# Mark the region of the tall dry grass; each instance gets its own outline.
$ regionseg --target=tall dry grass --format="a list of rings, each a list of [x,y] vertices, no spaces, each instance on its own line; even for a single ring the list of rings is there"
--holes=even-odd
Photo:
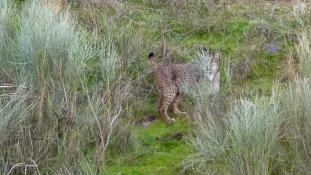
[[[56,9],[53,3],[35,0],[25,4],[20,14],[11,12],[15,9],[6,1],[1,1],[0,5],[1,11],[1,33],[0,38],[6,45],[0,42],[1,77],[10,77],[1,81],[0,90],[1,100],[0,107],[1,113],[0,166],[1,173],[18,174],[16,173],[39,174],[49,173],[58,174],[96,174],[103,166],[108,146],[112,136],[116,133],[114,129],[119,123],[120,118],[125,114],[124,109],[127,104],[131,87],[131,82],[122,76],[122,70],[120,66],[120,58],[112,38],[98,39],[78,25],[67,10]],[[99,74],[102,81],[89,83],[90,75],[87,68],[89,61],[94,59],[99,60],[100,64]],[[113,142],[117,145],[121,142]]]
[[[278,93],[275,91],[271,98],[261,98],[257,97],[253,102],[242,99],[236,101],[226,115],[220,118],[216,118],[214,113],[210,112],[211,110],[206,109],[202,116],[203,118],[202,122],[197,124],[197,128],[194,136],[190,138],[190,144],[196,152],[185,161],[185,167],[200,174],[272,174],[277,172],[286,166],[277,161],[283,159],[283,151],[280,144],[281,137],[280,136],[281,128],[283,123],[281,115],[282,111]]]

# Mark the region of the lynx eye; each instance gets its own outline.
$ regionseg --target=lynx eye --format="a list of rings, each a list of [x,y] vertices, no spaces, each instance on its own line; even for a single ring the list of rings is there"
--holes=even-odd
[[[210,67],[210,66],[206,68],[207,73],[208,72],[212,71],[212,69]]]

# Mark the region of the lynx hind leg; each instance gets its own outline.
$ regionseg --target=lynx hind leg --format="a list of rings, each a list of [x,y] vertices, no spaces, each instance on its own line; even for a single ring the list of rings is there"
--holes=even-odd
[[[167,113],[168,109],[170,105],[174,100],[177,92],[177,88],[176,87],[172,85],[173,86],[169,86],[164,89],[161,95],[160,104],[160,114],[163,120],[167,122],[167,123],[171,123],[175,121],[175,119],[169,117],[169,115]]]
[[[186,115],[186,116],[188,115],[187,112],[183,112],[178,109],[178,104],[181,100],[181,95],[180,91],[177,91],[177,92],[172,104],[173,109],[173,113],[178,114]]]
[[[173,113],[178,114],[182,113],[178,108],[178,104],[181,100],[181,96],[179,91],[178,90],[172,104],[173,109]]]

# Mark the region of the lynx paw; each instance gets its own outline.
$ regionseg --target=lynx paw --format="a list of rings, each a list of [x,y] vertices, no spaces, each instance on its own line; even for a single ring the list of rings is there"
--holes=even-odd
[[[173,118],[170,118],[167,120],[168,124],[171,124],[177,121]]]

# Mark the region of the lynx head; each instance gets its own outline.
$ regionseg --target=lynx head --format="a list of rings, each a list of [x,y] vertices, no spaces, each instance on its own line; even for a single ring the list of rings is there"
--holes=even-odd
[[[207,76],[210,81],[212,81],[216,74],[219,70],[220,57],[220,53],[211,54],[206,48],[202,48],[200,53],[198,54],[197,58],[196,63],[199,68],[203,73],[204,75],[208,75]]]
[[[216,75],[219,71],[220,67],[220,53],[214,53],[216,54],[211,54],[210,57],[208,61],[209,61],[207,73],[208,79],[211,81],[213,81]]]

